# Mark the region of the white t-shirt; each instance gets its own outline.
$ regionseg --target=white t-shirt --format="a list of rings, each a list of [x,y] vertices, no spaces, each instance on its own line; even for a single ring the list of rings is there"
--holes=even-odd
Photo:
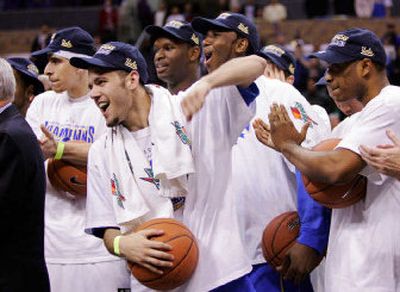
[[[367,193],[365,199],[347,208],[333,210],[325,271],[326,292],[347,291],[363,291],[386,292],[400,291],[400,229],[397,225],[400,211],[400,182],[394,178],[377,173],[372,167],[367,166],[360,173],[368,177]],[[379,144],[391,144],[384,131],[390,128],[396,133],[400,133],[400,88],[395,86],[386,86],[379,95],[372,99],[358,115],[352,126],[338,146],[352,151],[359,154],[359,145],[374,147]]]
[[[185,291],[201,292],[211,290],[238,278],[251,271],[251,266],[240,237],[235,198],[231,188],[232,184],[231,170],[232,156],[232,148],[241,132],[254,115],[255,106],[254,102],[247,106],[237,88],[232,86],[212,90],[207,97],[203,107],[186,126],[188,134],[192,141],[192,152],[194,157],[196,174],[189,176],[189,193],[186,199],[183,217],[183,222],[187,225],[197,238],[199,246],[199,262],[196,270],[189,282],[181,288]],[[185,92],[179,94],[177,98],[184,98]]]
[[[105,248],[102,240],[84,233],[85,213],[86,202],[85,198],[77,198],[65,192],[56,191],[47,179],[45,210],[45,254],[47,263],[60,264],[68,264],[89,263],[113,260],[119,259],[109,254]],[[35,97],[25,117],[39,139],[44,137],[39,125],[44,124],[58,142],[72,140],[92,143],[105,131],[105,122],[99,110],[88,95],[77,99],[71,99],[66,92],[58,94],[53,91],[49,91]]]
[[[265,262],[261,248],[261,237],[266,224],[281,213],[297,209],[297,196],[295,170],[294,166],[289,162],[278,152],[264,145],[257,140],[251,123],[242,133],[233,149],[233,177],[234,193],[236,197],[243,239],[246,245],[246,250],[254,265]],[[261,93],[256,99],[257,107],[256,117],[263,119],[267,124],[270,107],[274,102],[285,105],[289,115],[299,131],[309,117],[314,121],[308,131],[306,140],[302,145],[306,147],[312,147],[330,134],[330,128],[324,121],[324,117],[317,114],[305,98],[290,84],[261,76],[256,81]]]
[[[254,112],[245,103],[237,88],[232,86],[212,90],[207,97],[202,110],[194,116],[192,121],[185,126],[192,145],[196,173],[189,176],[188,194],[185,203],[183,221],[197,238],[199,246],[199,261],[196,271],[188,283],[177,290],[201,292],[210,290],[240,277],[251,270],[251,266],[247,259],[240,237],[234,197],[227,187],[231,184],[231,148],[244,127],[250,120]],[[105,192],[109,187],[109,180],[107,160],[104,156],[104,145],[108,136],[104,136],[92,146],[89,153],[89,166],[87,213],[87,232],[96,227],[117,226],[113,209],[111,192]],[[185,96],[186,92],[180,92],[178,96],[170,96],[178,105]],[[153,88],[153,95],[158,90]]]

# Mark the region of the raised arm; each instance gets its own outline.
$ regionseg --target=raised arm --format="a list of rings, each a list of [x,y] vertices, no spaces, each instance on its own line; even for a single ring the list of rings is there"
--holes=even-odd
[[[235,58],[223,64],[216,70],[200,79],[195,85],[191,87],[188,93],[181,103],[183,112],[189,121],[194,114],[200,110],[204,102],[206,97],[210,90],[219,87],[234,85],[242,87],[247,87],[264,72],[266,65],[266,61],[262,58],[255,55],[245,57]]]

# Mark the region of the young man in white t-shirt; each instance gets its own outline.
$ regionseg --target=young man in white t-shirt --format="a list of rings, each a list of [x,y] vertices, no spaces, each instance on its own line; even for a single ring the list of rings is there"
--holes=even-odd
[[[300,134],[295,130],[284,109],[276,104],[272,106],[269,118],[271,132],[259,125],[256,132],[261,141],[268,146],[268,138],[272,139],[274,146],[305,174],[313,180],[330,184],[350,182],[358,173],[368,178],[366,198],[346,208],[333,210],[325,270],[325,291],[400,291],[400,251],[398,244],[400,237],[400,230],[393,227],[393,223],[397,220],[400,208],[399,194],[400,182],[394,178],[379,173],[364,162],[360,153],[360,145],[374,146],[389,142],[386,133],[387,127],[400,132],[400,102],[398,98],[400,91],[398,87],[389,85],[385,69],[386,57],[384,49],[378,37],[369,30],[354,28],[335,34],[328,48],[313,55],[324,60],[329,64],[325,77],[332,89],[331,93],[338,102],[357,98],[364,106],[350,130],[343,137],[336,149],[322,153],[310,151],[299,146],[306,133],[306,126]]]
[[[251,267],[247,260],[238,231],[234,202],[228,190],[230,180],[231,148],[244,127],[250,120],[254,112],[252,102],[258,94],[258,89],[253,82],[265,69],[266,62],[261,57],[255,56],[234,59],[217,70],[196,82],[192,87],[176,96],[170,95],[166,89],[151,85],[143,86],[147,78],[145,62],[137,48],[118,42],[112,42],[102,46],[93,58],[72,58],[71,63],[77,67],[88,68],[90,73],[91,95],[103,113],[109,130],[89,152],[89,166],[87,232],[97,235],[101,233],[108,250],[160,274],[160,267],[170,267],[172,258],[166,251],[170,249],[169,245],[149,240],[148,237],[162,234],[162,230],[152,230],[126,234],[140,223],[153,217],[173,216],[168,209],[169,199],[162,197],[156,185],[159,181],[152,175],[155,168],[155,155],[168,141],[158,140],[159,131],[151,115],[159,100],[168,102],[178,116],[186,115],[190,122],[178,117],[180,125],[187,133],[182,141],[190,150],[194,163],[194,173],[189,174],[187,180],[187,193],[183,221],[195,235],[199,243],[200,256],[197,268],[191,279],[180,288],[184,291],[208,291],[240,277],[250,271]],[[140,203],[134,203],[130,212],[125,212],[130,196],[139,197],[145,207],[143,212]],[[132,179],[139,195],[126,190],[131,187],[123,181]],[[142,179],[143,168],[148,170],[149,178],[144,183]],[[122,144],[124,150],[114,155],[112,149]],[[130,175],[121,178],[118,174],[125,167]],[[150,146],[152,153],[146,158],[146,145]],[[222,224],[223,218],[232,218],[226,224]],[[133,143],[124,143],[120,137]],[[140,291],[144,287],[132,286]],[[137,144],[136,151],[131,144]],[[139,158],[142,164],[138,166]]]
[[[297,192],[297,188],[295,167],[290,163],[278,152],[272,149],[266,149],[257,139],[254,133],[254,129],[249,125],[242,133],[233,150],[233,172],[234,192],[237,198],[241,227],[248,254],[252,261],[253,270],[250,276],[257,291],[299,291],[313,291],[308,275],[318,264],[326,250],[329,228],[329,212],[303,193]],[[329,135],[330,129],[307,101],[291,84],[294,80],[295,60],[289,51],[277,45],[268,45],[256,53],[266,59],[268,63],[264,76],[259,77],[256,81],[261,93],[256,99],[257,107],[256,118],[267,120],[269,106],[276,102],[282,103],[290,111],[292,120],[299,130],[308,121],[312,121],[313,125],[304,146],[311,147]],[[273,218],[285,212],[298,211],[302,223],[299,237],[296,243],[288,252],[285,257],[285,264],[279,268],[280,273],[266,263],[261,251],[261,240],[263,229]]]
[[[88,94],[88,72],[69,65],[69,59],[73,56],[89,56],[94,53],[93,40],[89,33],[77,27],[71,27],[56,32],[47,48],[33,53],[33,57],[48,58],[48,62],[45,69],[45,74],[49,76],[53,90],[36,96],[28,110],[26,118],[40,141],[42,151],[46,159],[62,159],[76,165],[86,165],[89,147],[105,130],[105,124],[100,112]],[[76,292],[95,291],[102,291],[107,292],[129,287],[129,275],[126,270],[124,262],[108,253],[101,240],[88,235],[84,231],[85,212],[86,202],[85,197],[77,197],[67,192],[56,190],[48,180],[46,194],[45,219],[45,256],[50,278],[51,290],[56,291]]]

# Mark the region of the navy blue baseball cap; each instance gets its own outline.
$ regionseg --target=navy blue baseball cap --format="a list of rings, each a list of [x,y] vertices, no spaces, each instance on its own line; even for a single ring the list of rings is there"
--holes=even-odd
[[[56,53],[69,59],[73,56],[77,56],[82,55],[91,56],[95,53],[94,40],[91,35],[80,27],[69,27],[58,31],[52,35],[50,42],[47,47],[41,50],[33,52],[31,55],[33,57],[42,57],[52,53]]]
[[[284,48],[278,45],[269,45],[264,47],[259,51],[257,52],[257,56],[258,55],[268,60],[269,60],[277,66],[277,67],[291,75],[294,75],[295,70],[296,60],[294,56],[291,52]]]
[[[38,68],[29,60],[25,58],[8,58],[7,61],[12,67],[14,69],[17,71],[30,81],[33,85],[35,89],[35,94],[38,94],[44,92],[44,87],[42,83],[38,78],[39,72]]]
[[[75,66],[75,67],[84,69],[95,68],[102,68],[108,70],[122,70],[130,73],[133,70],[137,70],[143,83],[146,83],[148,79],[147,65],[143,56],[136,47],[122,42],[108,42],[110,43],[103,44],[94,55],[93,57],[72,57],[70,60],[71,65]]]
[[[201,38],[199,34],[194,30],[190,23],[181,21],[172,20],[163,26],[163,27],[152,25],[146,27],[145,30],[150,36],[153,43],[157,38],[164,37],[177,39],[181,41],[189,44],[195,46],[201,46]]]
[[[204,35],[206,35],[209,30],[235,31],[238,35],[249,40],[251,51],[253,53],[258,51],[260,42],[259,37],[256,26],[245,16],[238,13],[225,12],[220,14],[217,18],[213,19],[209,19],[201,17],[195,17],[192,22],[192,25],[194,29]]]
[[[386,54],[382,44],[378,37],[372,32],[370,30],[357,28],[353,28],[339,33],[334,36],[326,49],[312,54],[309,56],[318,58],[330,64],[339,64],[368,58],[377,63],[382,65],[386,65]]]

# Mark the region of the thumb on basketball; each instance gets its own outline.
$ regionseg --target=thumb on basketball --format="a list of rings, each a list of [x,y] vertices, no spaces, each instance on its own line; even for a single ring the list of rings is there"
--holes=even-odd
[[[164,232],[163,230],[155,229],[146,229],[138,232],[139,233],[146,237],[147,239],[151,239],[149,238],[160,236],[164,234]]]
[[[400,140],[395,134],[393,131],[389,129],[389,130],[386,131],[386,133],[388,137],[396,146],[400,146]]]

